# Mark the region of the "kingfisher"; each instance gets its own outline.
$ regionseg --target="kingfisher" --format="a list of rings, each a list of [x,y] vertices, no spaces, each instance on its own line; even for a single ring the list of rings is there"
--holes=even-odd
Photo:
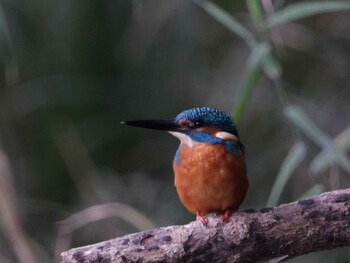
[[[232,118],[227,114],[219,109],[207,107],[200,107],[186,110],[177,115],[174,120],[140,120],[126,121],[120,122],[123,124],[150,129],[166,131],[176,137],[180,140],[180,144],[175,154],[173,162],[173,166],[175,186],[179,197],[183,205],[192,213],[196,215],[196,219],[207,225],[207,220],[206,215],[212,213],[223,214],[223,221],[227,221],[233,212],[238,210],[246,195],[249,185],[245,160],[245,148],[239,137],[238,131]]]

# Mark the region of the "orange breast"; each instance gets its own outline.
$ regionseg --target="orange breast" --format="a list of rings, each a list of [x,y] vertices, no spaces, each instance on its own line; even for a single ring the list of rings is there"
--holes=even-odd
[[[180,147],[178,155],[178,163],[174,159],[173,166],[175,177],[175,185],[181,201],[188,210],[193,213],[199,212],[202,216],[212,212],[222,212],[228,209],[238,210],[246,194],[248,187],[248,179],[246,173],[246,166],[244,157],[240,152],[234,153],[228,153],[222,144],[197,143],[192,148],[183,143]]]

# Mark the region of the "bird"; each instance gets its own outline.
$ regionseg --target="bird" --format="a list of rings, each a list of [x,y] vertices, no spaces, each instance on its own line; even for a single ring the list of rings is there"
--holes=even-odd
[[[245,148],[239,137],[239,133],[233,120],[228,114],[221,110],[209,107],[199,107],[183,111],[173,119],[169,120],[143,120],[121,121],[122,124],[138,127],[163,131],[166,131],[180,140],[180,144],[175,153],[173,162],[174,180],[175,187],[181,202],[186,207],[188,211],[196,215],[196,220],[200,221],[207,226],[207,215],[213,213],[219,214],[223,216],[223,221],[227,221],[230,217],[232,213],[238,210],[246,195],[249,184],[245,159]]]

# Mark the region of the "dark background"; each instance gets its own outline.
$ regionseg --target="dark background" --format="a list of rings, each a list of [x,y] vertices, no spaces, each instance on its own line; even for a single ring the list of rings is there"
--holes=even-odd
[[[349,159],[340,165],[334,158],[338,153],[346,157],[350,144],[350,17],[349,6],[337,6],[338,1],[319,11],[326,2],[316,1],[308,14],[303,1],[215,1],[215,7],[206,1],[128,1],[2,0],[0,9],[0,262],[29,262],[30,255],[40,262],[52,262],[54,256],[70,247],[86,245],[147,228],[187,223],[195,218],[181,205],[174,188],[171,164],[178,143],[177,139],[165,133],[122,126],[119,121],[137,119],[171,119],[184,109],[202,106],[217,107],[233,115],[246,148],[250,188],[241,209],[256,208],[293,201],[308,195],[350,186]],[[339,249],[330,252],[316,253],[292,260],[292,262],[349,262],[349,249]],[[295,12],[270,27],[270,19],[289,8]],[[231,18],[237,20],[254,39],[253,43],[248,40]],[[314,163],[322,151],[329,153],[319,164]]]

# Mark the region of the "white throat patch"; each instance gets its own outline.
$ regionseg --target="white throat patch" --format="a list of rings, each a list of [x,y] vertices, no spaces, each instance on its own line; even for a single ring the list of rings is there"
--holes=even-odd
[[[198,143],[199,142],[197,142],[192,139],[187,135],[183,133],[175,132],[168,132],[171,134],[176,137],[180,140],[181,144],[185,144],[189,146],[189,147],[193,147],[194,145]]]

